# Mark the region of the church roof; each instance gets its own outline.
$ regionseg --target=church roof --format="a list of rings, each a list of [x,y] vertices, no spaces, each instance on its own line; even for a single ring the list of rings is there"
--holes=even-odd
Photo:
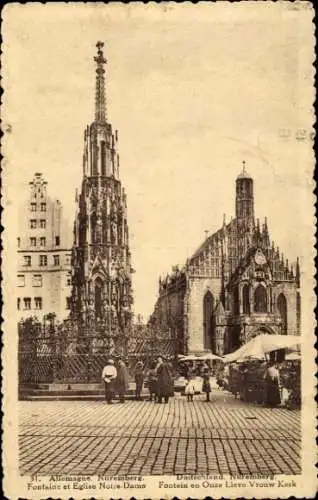
[[[245,165],[245,161],[243,161],[243,168],[242,172],[238,175],[237,180],[240,179],[252,179],[252,178],[248,173],[246,170]]]
[[[252,179],[252,178],[245,169],[238,175],[237,179],[244,179],[244,178],[248,179]]]
[[[236,223],[236,219],[232,219],[229,223],[222,227],[214,233],[207,237],[205,240],[199,247],[192,255],[189,260],[190,262],[197,257],[204,251],[206,247],[208,247],[211,242],[215,239],[220,238],[220,239],[224,237],[224,229],[227,233],[229,231],[232,225]]]

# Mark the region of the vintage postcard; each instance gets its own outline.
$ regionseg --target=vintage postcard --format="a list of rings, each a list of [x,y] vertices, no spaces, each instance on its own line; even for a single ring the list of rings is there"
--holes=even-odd
[[[3,307],[3,433],[4,492],[7,498],[116,499],[205,498],[266,498],[311,497],[316,493],[315,402],[315,282],[314,109],[314,12],[311,2],[220,2],[212,3],[88,3],[8,4],[2,12],[2,103]]]

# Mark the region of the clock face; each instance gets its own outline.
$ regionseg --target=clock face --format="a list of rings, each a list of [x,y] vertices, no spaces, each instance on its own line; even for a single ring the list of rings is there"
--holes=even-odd
[[[258,250],[255,255],[255,260],[256,264],[261,265],[265,265],[266,263],[266,259],[263,253],[259,250]]]

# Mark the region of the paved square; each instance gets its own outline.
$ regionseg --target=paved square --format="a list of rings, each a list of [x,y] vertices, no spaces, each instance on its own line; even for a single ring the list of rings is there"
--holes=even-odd
[[[20,470],[22,474],[117,475],[151,475],[200,474],[300,474],[300,412],[283,409],[268,409],[236,400],[233,396],[220,391],[212,393],[212,402],[206,403],[203,396],[196,396],[194,402],[187,402],[185,397],[177,396],[171,399],[168,404],[156,404],[145,401],[128,401],[124,404],[116,403],[108,405],[101,401],[78,401],[20,402]]]

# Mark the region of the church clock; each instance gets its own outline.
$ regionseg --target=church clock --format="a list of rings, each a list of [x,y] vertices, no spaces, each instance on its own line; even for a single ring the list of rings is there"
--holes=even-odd
[[[260,266],[263,266],[267,263],[266,258],[262,252],[262,251],[258,249],[255,255],[254,259],[256,264]]]

